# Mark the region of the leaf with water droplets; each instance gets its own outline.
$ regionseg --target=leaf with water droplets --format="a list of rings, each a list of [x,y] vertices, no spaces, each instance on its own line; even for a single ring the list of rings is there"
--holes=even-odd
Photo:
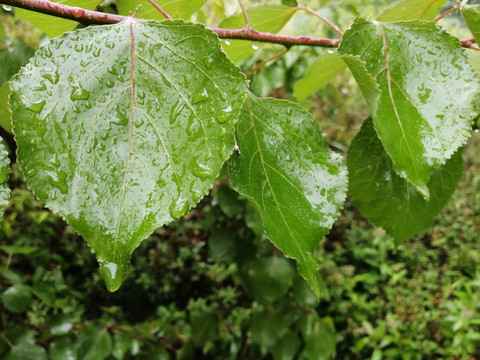
[[[67,31],[73,30],[78,24],[74,21],[39,13],[21,8],[16,8],[15,13],[16,17],[29,21],[31,24],[47,34],[50,38],[58,36]],[[82,16],[84,12],[83,9],[93,10],[102,2],[98,0],[54,0],[56,1],[49,5],[54,9],[58,6],[54,3],[58,3],[74,7],[71,13],[76,17]]]
[[[379,21],[386,22],[391,22],[405,20],[434,20],[447,0],[401,0],[396,2],[395,2],[382,13],[378,18]]]
[[[385,151],[375,132],[371,117],[364,122],[361,130],[354,139],[349,148],[347,162],[349,173],[349,192],[361,212],[375,224],[384,228],[398,241],[403,241],[429,227],[432,220],[448,202],[462,174],[463,166],[460,150],[456,152],[445,164],[435,169],[427,185],[431,197],[429,201],[425,200],[418,192],[413,185],[395,173],[391,159]]]
[[[425,198],[429,198],[428,183],[434,169],[444,164],[467,139],[471,130],[471,123],[476,114],[475,104],[479,95],[479,83],[458,40],[433,23],[418,21],[391,23],[370,22],[358,18],[344,35],[338,53],[345,56],[346,62],[356,79],[369,104],[373,119],[375,129],[385,149],[392,159],[396,173],[410,181]]]
[[[480,5],[467,5],[462,8],[462,14],[468,27],[469,28],[477,43],[480,44]]]
[[[8,183],[9,176],[10,172],[10,162],[6,148],[2,138],[0,138],[0,221],[3,217],[3,214],[9,201],[10,195],[10,189]]]
[[[202,26],[181,21],[141,22],[129,18],[123,23],[102,27],[92,27],[65,34],[39,50],[31,61],[13,80],[11,102],[14,130],[18,146],[18,159],[30,187],[54,211],[61,214],[85,239],[95,252],[109,290],[118,288],[132,252],[155,228],[183,215],[207,193],[224,163],[234,149],[234,122],[244,101],[246,89],[245,77],[222,53],[217,36]]]
[[[189,20],[192,15],[202,7],[206,0],[156,0],[155,2],[174,19],[182,19]],[[139,9],[139,12],[135,14],[137,18],[164,20],[165,16],[159,11],[147,0],[117,0],[117,7],[119,14],[128,15]],[[140,4],[142,8],[138,8]]]
[[[260,99],[250,96],[243,108],[237,126],[236,133],[240,155],[234,154],[229,161],[229,172],[232,185],[241,194],[247,197],[259,211],[263,220],[265,231],[270,240],[288,256],[297,260],[300,274],[304,277],[319,297],[319,286],[317,280],[317,266],[313,253],[317,245],[333,224],[343,204],[347,187],[346,170],[341,158],[329,150],[327,142],[311,115],[298,105],[289,102],[272,99]]]

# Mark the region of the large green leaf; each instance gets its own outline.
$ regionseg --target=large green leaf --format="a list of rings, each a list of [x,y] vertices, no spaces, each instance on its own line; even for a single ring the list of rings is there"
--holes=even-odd
[[[304,78],[300,80],[295,84],[294,91],[295,97],[301,102],[305,100],[309,96],[320,89],[345,68],[345,62],[342,61],[340,56],[334,53],[332,54],[328,53],[320,56],[313,62]]]
[[[288,256],[297,260],[300,273],[319,296],[319,288],[317,280],[317,265],[313,255],[314,249],[333,224],[344,201],[346,189],[346,170],[339,156],[330,151],[326,140],[323,136],[314,119],[300,106],[284,101],[269,99],[256,99],[251,95],[243,108],[237,127],[237,138],[240,155],[233,155],[229,163],[229,170],[232,184],[235,189],[250,200],[261,213],[266,233],[272,242]]]
[[[199,10],[206,1],[207,0],[156,0],[155,2],[174,19],[184,19],[188,20],[192,14]],[[138,13],[136,13],[136,17],[141,18],[163,20],[165,19],[164,15],[160,12],[147,0],[117,0],[117,7],[119,14],[128,15],[131,13],[136,11],[139,5],[142,5]]]
[[[451,196],[460,177],[463,169],[463,165],[460,152],[455,153],[444,165],[434,171],[428,184],[428,190],[432,196],[428,202],[418,192],[413,185],[395,173],[391,159],[385,151],[375,132],[371,118],[364,122],[361,130],[357,135],[350,146],[347,161],[349,172],[349,190],[351,195],[361,212],[375,224],[384,228],[398,241],[402,241],[429,227],[432,220],[446,204]]]
[[[113,291],[120,286],[123,274],[132,252],[155,228],[183,215],[202,198],[212,185],[221,167],[233,150],[234,122],[244,101],[246,86],[243,74],[222,54],[217,36],[202,26],[179,21],[139,22],[129,18],[125,22],[105,27],[92,27],[65,34],[38,51],[34,58],[13,80],[11,102],[14,130],[18,146],[18,159],[30,187],[55,212],[59,213],[82,235],[95,252],[108,288]]]
[[[480,43],[480,5],[467,5],[462,8],[462,14],[467,24],[467,25],[475,39],[477,43]]]
[[[427,198],[429,197],[427,184],[434,169],[445,163],[470,135],[471,122],[476,113],[475,106],[479,93],[479,83],[458,40],[449,35],[435,24],[421,21],[390,23],[370,22],[358,18],[344,36],[337,53],[348,55],[346,61],[363,92],[371,92],[367,98],[374,121],[375,129],[387,152],[393,160],[395,171],[408,180]],[[373,90],[372,83],[378,86],[377,97],[370,95]]]
[[[396,2],[395,2],[378,17],[378,20],[384,22],[391,22],[405,20],[414,20],[418,19],[423,20],[433,20],[439,13],[446,0],[401,0]]]
[[[262,32],[276,33],[280,31],[291,18],[297,9],[286,6],[278,5],[262,5],[247,9],[250,25],[255,30]],[[236,63],[251,56],[255,51],[259,47],[250,41],[238,40],[227,40],[224,46],[224,50],[232,61]],[[245,22],[243,14],[238,14],[224,20],[220,25],[221,28],[236,29],[240,29],[245,26]]]
[[[31,24],[47,34],[50,38],[55,37],[60,35],[67,31],[73,30],[78,23],[74,21],[48,15],[43,14],[20,8],[16,8],[15,13],[18,18],[24,19],[30,21]],[[95,9],[103,0],[55,0],[55,2],[66,5],[91,10]]]
[[[3,217],[3,214],[9,201],[10,195],[10,188],[8,182],[10,171],[10,160],[4,142],[2,138],[0,138],[0,221]]]

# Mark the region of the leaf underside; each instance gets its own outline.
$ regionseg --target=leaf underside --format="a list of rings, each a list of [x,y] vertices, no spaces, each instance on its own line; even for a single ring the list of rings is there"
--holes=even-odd
[[[347,162],[349,173],[349,193],[362,213],[375,224],[384,228],[399,242],[406,240],[415,234],[424,230],[430,226],[432,220],[448,202],[462,174],[463,164],[460,151],[456,152],[446,163],[434,171],[427,186],[431,196],[429,201],[425,200],[412,184],[395,173],[391,159],[385,151],[375,132],[371,117],[364,122],[361,130],[354,139],[349,148]]]
[[[365,97],[372,113],[375,129],[385,149],[392,159],[396,173],[407,179],[422,193],[425,198],[429,197],[427,184],[434,169],[445,163],[469,136],[471,129],[471,122],[476,113],[475,104],[479,94],[479,83],[459,42],[433,23],[418,21],[391,23],[369,22],[359,18],[344,35],[338,53],[345,56],[346,61],[364,94],[369,92],[371,96]],[[372,96],[372,82],[377,85],[377,96]]]
[[[0,221],[3,217],[3,215],[10,198],[10,188],[8,182],[10,171],[10,160],[4,142],[2,138],[0,138]]]
[[[313,253],[315,248],[333,224],[344,201],[346,190],[346,170],[340,157],[329,150],[326,140],[321,133],[314,119],[298,105],[274,99],[258,99],[251,95],[243,107],[236,129],[236,134],[240,155],[233,154],[229,162],[229,175],[233,187],[252,202],[259,211],[263,220],[265,232],[271,241],[288,256],[297,260],[300,274],[306,279],[315,292],[319,297],[319,286],[317,280],[317,266]]]
[[[88,28],[65,34],[39,50],[31,61],[13,80],[11,102],[14,130],[18,146],[18,160],[30,187],[53,211],[62,215],[85,239],[95,252],[108,288],[113,291],[119,287],[131,254],[138,244],[156,228],[184,214],[202,198],[211,187],[221,167],[233,150],[234,122],[244,101],[246,88],[243,74],[222,53],[216,36],[202,26],[178,21],[138,22],[130,18],[116,25]],[[46,98],[57,98],[47,103]]]
[[[406,20],[415,20],[417,19],[430,21],[435,19],[439,13],[446,0],[401,0],[394,3],[379,16],[377,20],[384,22],[390,22]]]

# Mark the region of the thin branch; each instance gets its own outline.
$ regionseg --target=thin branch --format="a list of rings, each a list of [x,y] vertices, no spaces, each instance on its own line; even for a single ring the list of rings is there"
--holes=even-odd
[[[126,19],[126,16],[105,13],[87,10],[81,8],[69,6],[45,0],[0,0],[0,4],[3,4],[22,8],[36,12],[76,21],[84,25],[99,24],[111,24],[120,22]],[[249,29],[230,29],[208,28],[214,32],[221,38],[237,39],[280,44],[289,47],[296,45],[300,45],[326,47],[337,47],[341,39],[331,39],[304,37],[281,36],[269,33],[264,33]],[[135,19],[138,21],[149,21],[146,19]]]
[[[476,40],[473,38],[469,39],[460,41],[462,47],[468,48],[476,50],[478,48],[472,45],[476,43]]]
[[[170,20],[173,18],[159,5],[153,0],[148,0],[152,6],[153,6],[165,17]]]
[[[285,49],[264,60],[252,69],[246,76],[247,79],[249,79],[259,70],[269,62],[273,61],[279,58],[285,54],[289,51],[289,48],[285,48]]]
[[[329,20],[323,16],[319,13],[310,8],[302,6],[300,6],[296,8],[302,10],[303,10],[317,17],[327,24],[330,27],[341,36],[343,35],[343,33],[340,29],[339,27],[334,24]]]
[[[250,30],[251,28],[248,14],[245,6],[242,0],[238,0],[239,5],[241,9],[242,13],[244,17],[245,23],[245,27],[243,27],[247,30]]]
[[[460,3],[459,5],[456,6],[448,10],[433,20],[434,22],[438,22],[441,19],[445,17],[451,13],[456,11],[460,9],[461,7]]]

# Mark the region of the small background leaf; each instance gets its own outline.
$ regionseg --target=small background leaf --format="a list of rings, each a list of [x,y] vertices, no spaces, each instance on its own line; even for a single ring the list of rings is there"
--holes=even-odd
[[[436,18],[446,1],[444,0],[401,0],[396,2],[395,2],[379,16],[377,20],[384,22],[392,22],[404,20],[415,20],[417,19],[430,21]]]
[[[403,241],[429,227],[433,218],[439,213],[449,200],[462,174],[463,166],[460,151],[458,152],[442,166],[434,171],[428,185],[431,196],[429,201],[425,200],[410,183],[396,174],[393,168],[392,162],[376,135],[371,118],[364,122],[361,130],[352,142],[349,148],[347,162],[349,170],[349,191],[353,199],[362,213],[374,223],[384,228],[398,241]]]
[[[346,171],[339,156],[331,152],[314,119],[300,106],[284,101],[269,99],[257,99],[250,95],[242,111],[237,127],[237,140],[241,155],[232,155],[229,164],[229,172],[232,185],[240,193],[250,199],[260,212],[264,223],[266,233],[270,240],[288,256],[297,260],[300,273],[319,296],[317,266],[313,256],[314,249],[333,224],[344,201],[346,188]]]
[[[28,20],[33,25],[45,33],[51,38],[58,36],[64,33],[64,32],[73,30],[78,24],[77,22],[35,12],[20,8],[15,8],[15,14],[17,18]],[[56,3],[62,4],[89,10],[93,10],[102,3],[102,0],[55,0]]]
[[[155,228],[183,215],[207,193],[234,147],[234,121],[244,101],[246,86],[243,74],[222,54],[217,36],[202,26],[178,21],[138,22],[129,18],[124,22],[110,26],[92,27],[65,34],[38,51],[33,59],[18,75],[12,83],[11,107],[13,112],[14,130],[18,146],[18,159],[30,187],[54,211],[61,214],[85,239],[95,251],[108,287],[112,291],[118,288],[132,252]],[[55,96],[59,102],[46,102],[49,96]]]
[[[182,19],[189,20],[192,15],[202,7],[206,0],[156,0],[155,2],[174,19]],[[142,5],[139,12],[134,15],[138,18],[152,19],[159,20],[163,20],[166,18],[147,0],[117,0],[117,7],[119,14],[128,15],[135,12],[139,5]]]
[[[344,35],[337,53],[350,55],[346,60],[364,94],[372,86],[364,81],[366,76],[374,79],[379,89],[378,101],[373,97],[367,98],[374,122],[375,129],[385,149],[392,159],[396,172],[411,182],[425,197],[429,197],[427,184],[434,169],[445,163],[470,135],[472,118],[477,114],[475,105],[479,94],[479,82],[459,42],[433,23],[414,21],[394,23],[371,23],[358,18],[353,25]],[[356,59],[357,66],[352,66]]]
[[[1,299],[5,308],[15,313],[19,313],[27,311],[30,307],[33,300],[32,293],[30,287],[24,285],[18,284],[19,285],[14,285],[5,290],[1,296]]]
[[[294,87],[294,94],[298,101],[302,102],[309,96],[320,89],[339,73],[347,67],[338,54],[331,54],[327,53],[319,56],[311,65],[306,74],[305,77],[297,82]]]

